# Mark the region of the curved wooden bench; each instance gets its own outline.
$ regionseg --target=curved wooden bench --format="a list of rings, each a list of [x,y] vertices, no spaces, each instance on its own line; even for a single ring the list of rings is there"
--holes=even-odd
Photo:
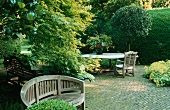
[[[31,70],[31,69],[30,65],[24,65],[24,64],[18,57],[14,56],[10,56],[10,57],[7,58],[7,57],[4,58],[4,62],[3,62],[6,69],[7,76],[7,80],[12,83],[20,85],[21,83],[24,84],[25,82],[26,81],[27,81],[39,75],[41,75],[36,72],[38,71]]]
[[[76,78],[71,77],[62,75],[46,75],[42,76],[36,77],[26,82],[23,86],[20,93],[21,99],[23,103],[24,106],[23,109],[32,105],[33,104],[38,102],[42,100],[56,99],[60,99],[65,100],[65,101],[75,105],[76,106],[80,106],[81,104],[81,109],[84,110],[85,108],[85,90],[84,81],[80,80]]]

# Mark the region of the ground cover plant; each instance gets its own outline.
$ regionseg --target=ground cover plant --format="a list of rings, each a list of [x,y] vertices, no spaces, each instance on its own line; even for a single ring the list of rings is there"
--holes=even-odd
[[[21,108],[21,103],[17,102],[15,103],[7,102],[3,105],[0,105],[0,110],[20,110]]]
[[[27,110],[77,110],[77,108],[73,105],[69,104],[69,103],[62,100],[44,100],[46,101],[42,101],[38,103],[34,104],[26,109]]]
[[[149,66],[145,66],[145,72],[143,74],[144,77],[147,78],[155,83],[157,87],[165,86],[169,86],[170,84],[170,60],[166,60],[168,61],[160,61],[154,62]]]

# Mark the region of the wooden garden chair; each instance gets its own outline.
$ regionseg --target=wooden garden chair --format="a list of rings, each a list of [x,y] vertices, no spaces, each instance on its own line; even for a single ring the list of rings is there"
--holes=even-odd
[[[138,56],[137,57],[137,52],[130,51],[128,52],[123,53],[125,54],[125,56],[123,60],[123,61],[118,59],[116,62],[115,69],[118,75],[123,75],[121,76],[125,77],[125,74],[134,76],[134,72],[135,68],[136,60]]]

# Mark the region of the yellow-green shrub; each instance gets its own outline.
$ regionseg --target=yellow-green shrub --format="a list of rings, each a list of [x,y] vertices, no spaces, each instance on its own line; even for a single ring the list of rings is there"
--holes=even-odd
[[[156,82],[156,86],[158,87],[162,86],[166,86],[170,85],[170,60],[166,61],[158,61],[153,63],[149,66],[145,66],[145,71],[143,75],[144,77],[149,79],[153,81],[155,84]]]

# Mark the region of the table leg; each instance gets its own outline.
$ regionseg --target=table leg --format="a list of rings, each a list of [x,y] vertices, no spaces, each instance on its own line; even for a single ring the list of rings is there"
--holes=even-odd
[[[112,59],[109,59],[109,68],[112,69]]]
[[[112,59],[109,59],[109,66],[111,70],[113,69],[115,75],[119,75],[118,74],[116,70],[116,66],[115,68],[116,60],[118,59],[114,59],[114,65],[112,65]]]

